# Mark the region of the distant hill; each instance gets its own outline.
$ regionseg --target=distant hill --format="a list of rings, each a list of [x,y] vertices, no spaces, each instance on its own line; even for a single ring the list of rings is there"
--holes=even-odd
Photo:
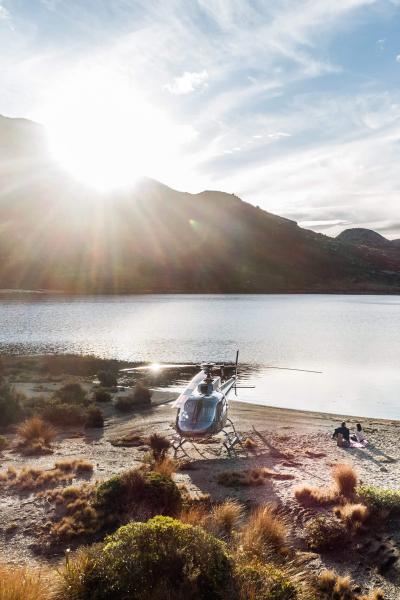
[[[336,240],[301,228],[294,222],[269,213],[241,200],[237,196],[217,191],[207,191],[197,194],[179,192],[148,178],[131,189],[105,196],[77,183],[61,170],[47,155],[43,132],[40,126],[25,120],[0,118],[0,288],[50,289],[69,293],[232,292],[400,292],[400,252],[381,246],[353,243],[342,234]]]
[[[364,228],[351,228],[345,230],[338,235],[336,239],[340,241],[356,244],[369,246],[374,247],[389,247],[392,242],[380,234],[372,230]]]

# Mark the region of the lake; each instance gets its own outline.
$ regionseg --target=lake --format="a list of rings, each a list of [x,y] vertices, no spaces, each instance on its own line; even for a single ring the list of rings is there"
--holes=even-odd
[[[243,385],[255,385],[254,389],[238,389],[238,399],[273,406],[396,419],[400,419],[400,296],[292,295],[144,295],[137,296],[58,298],[40,298],[33,301],[21,300],[3,300],[0,304],[0,344],[2,352],[25,353],[73,353],[94,354],[102,357],[157,363],[193,363],[205,361],[232,361],[238,347],[243,368]],[[182,385],[185,377],[183,368]]]

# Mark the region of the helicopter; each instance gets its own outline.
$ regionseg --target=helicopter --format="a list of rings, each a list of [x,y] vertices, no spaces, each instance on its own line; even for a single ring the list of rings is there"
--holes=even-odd
[[[190,442],[199,453],[194,441],[206,439],[222,432],[226,435],[223,444],[229,455],[233,452],[236,445],[242,446],[241,439],[236,430],[232,421],[228,416],[228,395],[233,388],[237,389],[239,350],[237,350],[233,375],[227,377],[224,364],[206,363],[200,365],[201,370],[195,375],[171,407],[178,409],[175,422],[176,440],[173,444],[176,457],[180,450],[187,456],[183,447],[185,443]]]

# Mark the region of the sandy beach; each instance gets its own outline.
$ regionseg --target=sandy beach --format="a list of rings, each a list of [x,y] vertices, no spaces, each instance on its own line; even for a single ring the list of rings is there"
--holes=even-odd
[[[385,576],[379,574],[369,556],[355,547],[347,549],[346,555],[323,556],[306,551],[301,533],[306,522],[315,515],[315,511],[301,507],[295,499],[293,492],[298,485],[308,484],[319,486],[330,485],[332,465],[346,463],[354,466],[362,483],[397,490],[400,476],[400,449],[399,445],[400,421],[368,419],[362,421],[369,444],[365,449],[339,448],[331,437],[334,429],[344,419],[353,431],[358,420],[354,417],[273,408],[231,401],[230,415],[243,439],[250,438],[258,445],[250,452],[238,449],[236,457],[229,457],[221,445],[221,434],[209,442],[186,447],[191,463],[174,475],[175,481],[186,488],[192,496],[209,494],[214,503],[228,498],[236,498],[249,508],[271,502],[280,506],[292,529],[293,543],[304,555],[304,560],[312,572],[318,572],[324,567],[333,567],[340,573],[349,573],[361,584],[382,587],[389,599],[399,598],[398,584],[399,576],[396,566]],[[94,463],[94,473],[75,479],[74,484],[89,481],[100,481],[129,468],[140,465],[149,447],[144,443],[136,447],[114,446],[115,441],[133,433],[144,439],[156,432],[173,440],[175,411],[170,404],[171,392],[154,394],[152,407],[133,414],[119,415],[109,406],[105,412],[105,429],[84,430],[73,428],[60,432],[54,444],[54,453],[46,456],[24,457],[15,452],[12,446],[2,452],[0,473],[9,467],[23,468],[27,465],[49,470],[57,459],[84,458]],[[6,561],[21,564],[56,564],[64,558],[61,552],[38,552],[39,527],[53,518],[55,508],[34,493],[10,491],[0,486],[0,553]],[[283,475],[282,480],[270,480],[260,487],[242,486],[227,487],[218,482],[220,474],[229,471],[240,472],[257,467],[267,467]],[[398,552],[400,537],[399,528],[391,528],[384,541]],[[7,434],[11,442],[14,434]]]

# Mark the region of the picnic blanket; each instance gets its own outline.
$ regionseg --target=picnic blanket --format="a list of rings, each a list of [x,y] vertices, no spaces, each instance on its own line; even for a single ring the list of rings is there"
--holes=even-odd
[[[357,442],[357,441],[350,440],[350,447],[353,448],[364,448],[368,445],[368,441],[369,440],[365,439],[361,442]]]

